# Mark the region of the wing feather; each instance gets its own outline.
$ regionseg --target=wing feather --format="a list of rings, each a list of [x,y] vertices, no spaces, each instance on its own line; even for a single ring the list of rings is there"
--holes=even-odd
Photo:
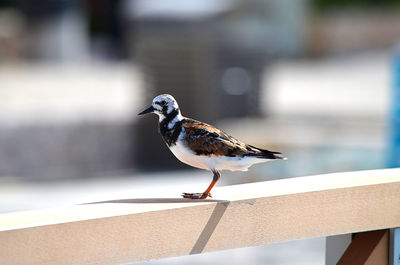
[[[244,143],[238,140],[224,132],[210,125],[197,121],[189,119],[186,119],[181,122],[186,134],[186,143],[189,148],[199,155],[212,156],[210,155],[221,156],[226,156],[230,157],[252,155],[257,155],[258,149]]]

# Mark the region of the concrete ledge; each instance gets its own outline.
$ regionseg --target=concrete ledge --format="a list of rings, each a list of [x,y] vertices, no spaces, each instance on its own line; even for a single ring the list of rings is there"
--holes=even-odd
[[[106,201],[60,208],[0,214],[0,256],[3,264],[114,264],[184,255],[298,239],[364,231],[375,230],[400,226],[400,173],[400,169],[364,171],[329,174],[223,187],[213,189],[213,200],[195,201],[177,198],[150,198]]]

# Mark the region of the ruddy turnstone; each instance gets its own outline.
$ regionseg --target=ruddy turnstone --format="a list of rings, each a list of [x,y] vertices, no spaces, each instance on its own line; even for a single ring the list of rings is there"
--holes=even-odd
[[[182,193],[183,198],[198,199],[204,199],[211,195],[209,193],[220,177],[219,170],[243,171],[247,171],[250,166],[257,163],[261,163],[276,159],[285,159],[280,152],[274,152],[259,148],[242,142],[220,130],[212,126],[190,118],[183,117],[176,101],[171,95],[163,94],[154,98],[151,106],[138,114],[139,115],[150,113],[154,113],[158,115],[159,119],[159,130],[165,142],[174,155],[182,162],[194,167],[202,169],[213,171],[213,180],[204,193]]]

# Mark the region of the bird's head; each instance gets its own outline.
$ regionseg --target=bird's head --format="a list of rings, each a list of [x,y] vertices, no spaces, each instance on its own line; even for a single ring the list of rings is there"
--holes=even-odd
[[[137,115],[141,115],[149,113],[153,113],[158,115],[160,119],[160,120],[166,117],[174,112],[176,112],[176,114],[180,114],[179,106],[178,105],[176,101],[172,96],[167,94],[163,94],[158,96],[153,99],[151,106],[146,109]]]

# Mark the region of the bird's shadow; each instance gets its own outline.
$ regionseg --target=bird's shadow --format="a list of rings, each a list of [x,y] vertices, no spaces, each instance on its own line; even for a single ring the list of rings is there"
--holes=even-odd
[[[230,201],[226,200],[204,199],[173,198],[135,198],[129,199],[108,200],[95,202],[85,203],[80,204],[83,205],[93,204],[114,203],[126,203],[139,204],[162,203],[200,203],[217,202],[208,220],[199,236],[193,246],[191,250],[188,254],[195,254],[202,253],[204,249],[211,237],[224,214],[230,203]]]
[[[134,198],[130,199],[125,199],[109,200],[93,202],[79,204],[82,205],[92,204],[113,203],[127,203],[137,204],[158,203],[197,203],[218,202],[227,202],[226,200],[204,199],[198,199],[178,198]]]

